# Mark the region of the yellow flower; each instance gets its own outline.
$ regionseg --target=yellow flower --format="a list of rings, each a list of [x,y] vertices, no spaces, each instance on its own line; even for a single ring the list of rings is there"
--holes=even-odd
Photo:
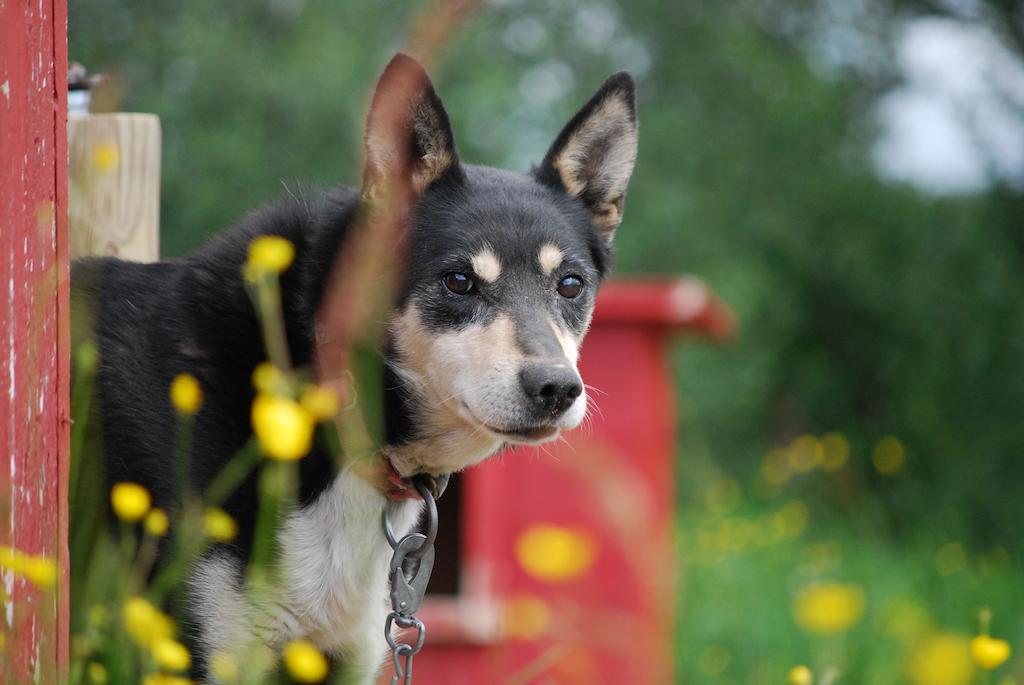
[[[120,147],[116,144],[107,142],[95,145],[92,151],[92,162],[95,169],[104,173],[116,170],[119,165],[120,157]]]
[[[907,667],[911,682],[915,685],[967,685],[972,679],[974,671],[967,639],[959,634],[940,633],[927,638],[920,642],[912,653]]]
[[[51,559],[38,556],[28,558],[23,573],[24,577],[37,586],[41,588],[48,588],[54,586],[58,578],[58,570],[55,562]]]
[[[291,242],[281,236],[269,235],[256,237],[250,244],[247,261],[244,268],[247,278],[257,278],[267,275],[279,274],[288,268],[294,259],[294,247]]]
[[[215,651],[210,658],[209,666],[211,673],[217,681],[224,683],[234,682],[238,678],[239,672],[238,664],[233,656],[225,652],[219,651]]]
[[[200,410],[203,400],[203,393],[199,382],[191,373],[181,373],[174,378],[170,387],[170,397],[173,406],[181,415],[194,416]]]
[[[993,638],[987,635],[979,635],[970,641],[970,650],[976,664],[986,670],[992,670],[1004,663],[1011,655],[1011,645],[1005,640]]]
[[[122,608],[122,618],[126,632],[138,645],[149,646],[156,638],[170,638],[174,636],[176,629],[173,621],[144,598],[135,596],[126,600]]]
[[[798,594],[794,603],[793,612],[797,623],[808,632],[825,634],[841,632],[849,629],[859,621],[863,612],[865,601],[863,590],[857,585],[834,583],[822,583],[807,587]]]
[[[510,598],[505,602],[503,614],[503,626],[505,634],[512,639],[527,640],[533,640],[545,634],[548,630],[551,623],[552,613],[550,608],[544,600],[534,595],[522,595]]]
[[[154,639],[150,645],[151,654],[158,665],[168,670],[175,671],[185,671],[191,666],[191,657],[185,646],[171,638],[161,636]]]
[[[166,534],[169,527],[169,520],[167,514],[161,509],[157,508],[153,508],[145,517],[143,525],[146,533],[154,537],[160,537]]]
[[[0,545],[0,568],[4,568],[26,579],[38,587],[43,588],[53,587],[58,578],[58,570],[55,562],[47,557],[25,554],[11,547]]]
[[[540,580],[551,582],[565,581],[577,578],[587,572],[592,565],[597,555],[597,545],[588,533],[558,526],[541,524],[532,526],[524,531],[519,537],[516,544],[516,555],[521,566],[531,575]]]
[[[58,578],[58,570],[56,564],[53,560],[43,557],[35,556],[27,559],[23,572],[23,576],[38,587],[42,588],[46,588],[54,586]]]
[[[813,685],[813,675],[811,669],[804,665],[799,665],[792,668],[788,673],[787,679],[790,685]]]
[[[827,471],[836,471],[846,464],[849,456],[850,448],[848,440],[841,433],[833,432],[822,436],[821,443],[823,449],[822,468]]]
[[[808,472],[817,467],[823,461],[823,447],[818,438],[812,435],[802,435],[794,440],[789,448],[787,456],[792,470],[796,472]]]
[[[300,399],[300,405],[318,421],[325,421],[334,417],[339,408],[339,401],[335,392],[326,386],[310,385],[303,390]]]
[[[897,474],[902,470],[905,464],[905,449],[902,443],[896,438],[892,436],[886,436],[879,440],[874,447],[872,455],[872,462],[878,472],[883,475],[890,476]]]
[[[89,680],[94,683],[101,684],[106,683],[108,677],[106,669],[101,663],[95,662],[91,662],[88,667]]]
[[[254,388],[262,393],[277,394],[285,394],[289,392],[289,385],[287,375],[268,360],[259,364],[253,371],[252,380]]]
[[[283,659],[286,669],[292,678],[302,683],[314,683],[322,681],[326,677],[328,670],[327,660],[313,644],[305,640],[296,640],[287,644],[283,651]]]
[[[232,541],[237,535],[237,525],[234,519],[222,509],[211,507],[204,512],[203,521],[204,532],[209,537],[219,542],[226,543]]]
[[[116,515],[121,519],[127,522],[135,522],[141,520],[149,510],[151,502],[149,493],[143,486],[129,482],[121,482],[114,485],[111,491],[111,502]]]
[[[252,411],[252,424],[256,435],[264,452],[270,457],[284,461],[290,461],[300,459],[308,453],[311,447],[315,423],[313,416],[297,402],[289,398],[265,393],[260,393],[253,402]]]

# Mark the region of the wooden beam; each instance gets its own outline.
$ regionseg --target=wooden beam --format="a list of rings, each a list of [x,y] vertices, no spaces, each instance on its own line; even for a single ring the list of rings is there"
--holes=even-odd
[[[0,657],[0,683],[55,683],[68,661],[67,545],[67,509],[69,370],[66,119],[67,115],[67,0],[41,0],[37,2],[0,2],[0,293],[0,540],[7,567],[0,570],[0,630],[4,643]],[[58,582],[35,584],[11,566],[11,551],[58,562]]]
[[[161,135],[159,120],[155,115],[118,113],[74,116],[69,120],[70,180],[69,214],[72,258],[91,255],[109,255],[135,261],[151,262],[159,259],[159,200]]]

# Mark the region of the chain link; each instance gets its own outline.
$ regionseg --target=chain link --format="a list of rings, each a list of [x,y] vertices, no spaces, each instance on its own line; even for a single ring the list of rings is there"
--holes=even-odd
[[[392,651],[394,673],[390,685],[412,685],[413,657],[422,649],[426,636],[426,627],[414,614],[419,607],[425,593],[434,562],[434,550],[433,545],[437,532],[437,506],[432,490],[422,479],[416,479],[413,484],[426,504],[425,513],[424,532],[411,532],[396,540],[390,518],[391,507],[385,507],[383,523],[386,539],[393,550],[389,580],[392,611],[387,617],[384,628],[386,640]],[[395,626],[402,629],[415,629],[415,638],[410,642],[400,641],[391,633]],[[403,640],[412,636],[405,634]]]
[[[393,611],[388,617],[385,628],[386,638],[392,650],[392,659],[395,673],[391,681],[391,685],[411,685],[412,675],[413,658],[422,648],[426,635],[426,630],[424,625],[418,618],[405,616]],[[412,644],[397,641],[391,633],[392,622],[403,628],[416,628],[416,638]]]

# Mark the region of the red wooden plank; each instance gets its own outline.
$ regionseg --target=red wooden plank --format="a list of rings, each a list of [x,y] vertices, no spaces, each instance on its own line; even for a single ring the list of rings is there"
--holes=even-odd
[[[59,672],[66,672],[69,665],[70,645],[70,587],[69,527],[70,437],[71,417],[70,410],[71,352],[70,299],[70,240],[68,218],[68,111],[66,79],[68,60],[67,19],[67,0],[52,0],[54,112],[54,141],[55,163],[54,167],[56,262],[57,366],[58,380],[55,390],[55,418],[58,446],[57,553],[60,571],[57,602],[57,667]]]
[[[607,324],[655,325],[670,329],[707,335],[720,340],[728,339],[734,334],[736,326],[735,316],[729,308],[717,298],[703,282],[693,277],[675,277],[625,280],[613,280],[602,287],[595,312],[595,321]]]
[[[0,577],[3,600],[0,624],[6,643],[0,656],[0,681],[7,683],[57,683],[59,669],[67,657],[66,546],[66,505],[69,359],[66,212],[66,0],[43,0],[31,3],[0,3],[0,294],[0,543],[28,554],[45,556],[62,563],[62,579],[57,588],[41,589],[5,569]]]

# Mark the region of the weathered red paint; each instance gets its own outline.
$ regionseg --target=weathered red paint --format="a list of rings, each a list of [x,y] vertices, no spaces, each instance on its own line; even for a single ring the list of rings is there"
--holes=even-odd
[[[32,682],[55,683],[67,660],[67,502],[69,368],[67,198],[66,92],[67,76],[67,0],[40,0],[32,2],[0,2],[0,544],[58,560],[62,572],[56,590],[42,591],[8,572],[2,575],[3,606],[0,612],[0,627],[6,642],[0,655],[0,682],[16,684]]]
[[[696,278],[662,281],[611,282],[601,291],[592,329],[583,348],[580,368],[597,408],[591,411],[592,426],[569,433],[567,440],[536,450],[520,450],[467,471],[463,476],[462,596],[455,601],[434,598],[420,613],[429,628],[427,646],[416,659],[416,680],[443,685],[505,683],[509,685],[599,683],[659,684],[672,682],[675,549],[673,536],[676,433],[674,378],[667,361],[668,335],[682,331],[723,339],[734,329],[734,315]],[[544,523],[579,532],[597,543],[597,555],[591,567],[578,577],[553,583],[533,577],[520,565],[515,546],[525,529]],[[543,634],[517,637],[501,629],[505,603],[522,599],[547,606],[549,623],[536,618]]]

